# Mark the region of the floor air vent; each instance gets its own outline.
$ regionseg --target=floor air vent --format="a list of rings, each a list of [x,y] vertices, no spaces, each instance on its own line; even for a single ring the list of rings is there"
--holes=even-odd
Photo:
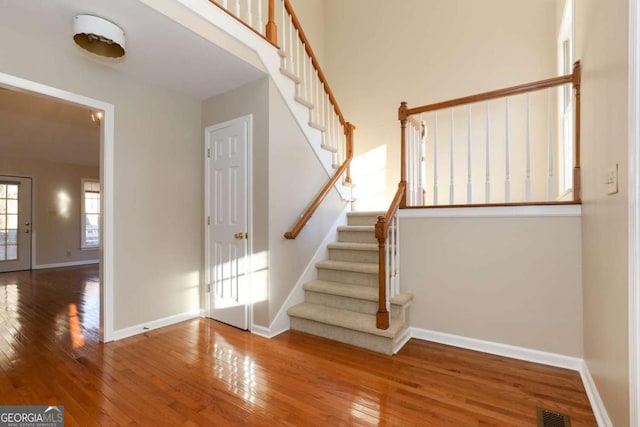
[[[541,408],[537,408],[537,413],[538,427],[571,427],[570,417],[565,414],[561,414],[547,409]]]

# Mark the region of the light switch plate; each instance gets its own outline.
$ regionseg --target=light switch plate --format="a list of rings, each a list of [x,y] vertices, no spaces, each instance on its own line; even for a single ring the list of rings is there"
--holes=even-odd
[[[615,165],[607,169],[607,177],[606,181],[607,187],[607,194],[611,195],[618,193],[618,164]]]

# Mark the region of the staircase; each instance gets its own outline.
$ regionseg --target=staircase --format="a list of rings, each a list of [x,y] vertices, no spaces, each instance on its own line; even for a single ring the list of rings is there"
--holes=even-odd
[[[391,319],[389,328],[385,330],[376,328],[376,313],[378,306],[378,244],[374,235],[374,226],[378,216],[385,213],[371,212],[353,212],[348,214],[348,226],[338,227],[338,242],[328,245],[329,259],[316,264],[318,279],[304,284],[305,301],[288,309],[292,329],[331,339],[386,354],[394,354],[408,337],[409,309],[414,296],[409,293],[400,293],[391,299]]]

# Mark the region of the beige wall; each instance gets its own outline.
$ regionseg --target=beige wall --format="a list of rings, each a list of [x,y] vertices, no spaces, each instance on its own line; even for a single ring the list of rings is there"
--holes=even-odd
[[[202,240],[202,148],[201,103],[142,80],[129,77],[118,70],[84,57],[70,44],[66,50],[47,45],[47,40],[36,40],[30,35],[16,33],[6,28],[0,28],[0,49],[3,59],[0,65],[0,71],[114,104],[115,108],[114,269],[114,326],[116,330],[167,317],[199,310],[199,297]]]
[[[414,293],[415,298],[411,310],[411,326],[423,329],[576,357],[582,357],[582,314],[580,217],[512,217],[478,218],[402,218],[401,223],[401,288]]]
[[[628,383],[628,214],[627,121],[628,105],[628,0],[601,1],[595,0],[576,0],[576,58],[583,61],[582,100],[582,131],[583,227],[584,347],[585,359],[614,426],[629,426]],[[607,167],[619,165],[619,194],[607,195],[605,183]]]
[[[32,231],[34,235],[35,251],[33,260],[37,266],[81,261],[98,260],[99,256],[97,249],[82,250],[80,246],[81,226],[81,181],[84,177],[99,180],[99,167],[94,167],[50,162],[38,160],[0,157],[0,175],[8,175],[32,177]],[[67,211],[63,212],[59,205],[59,196],[61,192],[65,194],[69,203]]]
[[[378,149],[387,153],[380,183],[366,197],[379,204],[389,202],[399,179],[399,126],[397,120],[397,110],[401,100],[416,106],[545,78],[555,75],[555,0],[488,0],[484,1],[452,0],[407,0],[400,3],[381,0],[328,0],[325,5],[325,60],[323,64],[338,101],[347,119],[356,125],[356,155],[371,153]],[[366,169],[362,164],[359,174]]]

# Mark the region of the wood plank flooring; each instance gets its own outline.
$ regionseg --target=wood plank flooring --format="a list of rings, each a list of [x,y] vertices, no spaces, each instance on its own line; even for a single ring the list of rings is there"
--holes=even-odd
[[[300,333],[288,332],[268,340],[208,319],[196,319],[113,343],[99,344],[99,291],[97,266],[0,274],[0,405],[64,405],[66,426],[120,425],[173,426],[536,426],[536,406],[570,414],[573,427],[597,425],[578,373],[412,339],[399,354],[389,357]]]

